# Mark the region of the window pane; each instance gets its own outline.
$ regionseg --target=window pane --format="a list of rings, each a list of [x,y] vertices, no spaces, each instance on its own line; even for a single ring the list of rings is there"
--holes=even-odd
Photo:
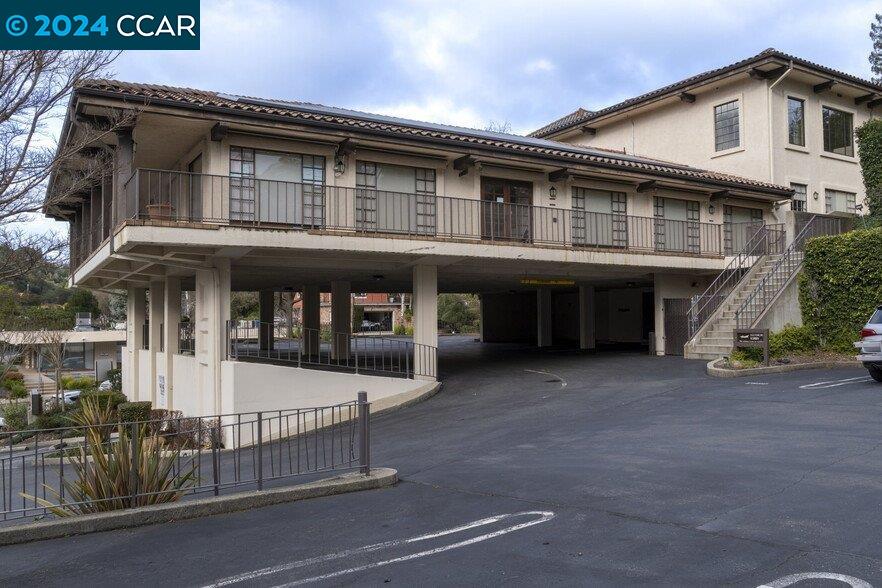
[[[300,182],[302,178],[301,175],[301,158],[299,155],[283,153],[259,152],[255,154],[255,175],[257,179],[264,180],[274,180],[288,182]]]
[[[714,107],[715,133],[715,150],[720,151],[740,146],[739,121],[739,110],[738,101],[736,100],[723,104]]]
[[[788,98],[788,119],[789,143],[794,145],[805,146],[804,119],[804,101],[796,98]]]
[[[825,208],[827,213],[838,212],[842,212],[856,214],[856,194],[842,191],[827,189],[825,192]]]
[[[853,156],[853,118],[852,114],[827,107],[823,107],[822,111],[823,125],[823,132],[824,150],[828,152],[849,156]]]
[[[791,210],[798,211],[806,211],[807,193],[807,185],[792,183],[790,185],[794,192],[794,196],[791,205]]]

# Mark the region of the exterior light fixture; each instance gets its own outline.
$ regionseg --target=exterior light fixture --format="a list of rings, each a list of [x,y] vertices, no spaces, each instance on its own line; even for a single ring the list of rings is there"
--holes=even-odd
[[[816,191],[814,191],[813,194],[813,198],[814,200],[818,200],[819,198],[819,193]]]
[[[715,212],[715,206],[711,203],[709,203],[708,206],[708,210],[709,214],[714,214]]]
[[[335,175],[339,176],[344,174],[346,169],[345,159],[345,155],[335,155],[334,171]]]
[[[551,186],[549,190],[549,195],[552,200],[555,199],[557,194],[557,190],[555,186]]]

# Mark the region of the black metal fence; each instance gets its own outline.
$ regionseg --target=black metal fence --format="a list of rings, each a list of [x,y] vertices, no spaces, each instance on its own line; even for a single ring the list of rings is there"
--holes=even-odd
[[[73,513],[108,510],[106,503],[112,501],[119,507],[131,507],[166,501],[173,483],[163,489],[151,491],[146,480],[139,478],[141,444],[150,442],[162,459],[170,461],[170,480],[175,481],[191,475],[192,481],[182,489],[182,496],[210,493],[216,495],[226,490],[240,488],[263,489],[266,484],[299,476],[357,469],[366,474],[370,471],[370,405],[364,392],[359,392],[356,401],[321,407],[217,415],[191,418],[172,413],[146,421],[8,432],[0,448],[0,521],[52,514],[54,505]],[[78,485],[89,484],[89,471],[94,471],[92,446],[83,459],[84,435],[99,432],[106,441],[100,445],[105,454],[111,478],[117,472],[118,484],[127,490],[122,495],[111,498],[84,498],[77,490]]]
[[[236,360],[265,361],[307,367],[330,369],[360,373],[407,377],[437,377],[437,348],[401,338],[333,332],[329,329],[313,329],[299,327],[290,333],[276,324],[251,321],[244,325],[236,321],[228,321],[226,332],[228,358]]]
[[[139,168],[125,186],[122,200],[117,208],[117,223],[128,219],[291,228],[351,231],[363,234],[396,234],[510,243],[527,243],[573,247],[612,248],[635,251],[718,256],[723,254],[723,229],[719,224],[617,214],[604,214],[580,210],[494,202],[474,199],[336,186]]]

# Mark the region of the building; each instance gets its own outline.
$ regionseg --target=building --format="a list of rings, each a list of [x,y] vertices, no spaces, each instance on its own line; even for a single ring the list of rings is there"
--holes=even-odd
[[[770,48],[754,56],[680,81],[594,112],[580,109],[532,133],[536,137],[648,156],[757,179],[795,189],[791,210],[822,214],[853,215],[861,211],[865,194],[854,138],[854,129],[882,111],[882,86]],[[726,217],[737,223],[759,218],[762,210],[724,199],[721,203]]]
[[[775,204],[790,202],[792,189],[762,178],[756,179],[587,146],[413,121],[305,103],[250,98],[198,90],[93,79],[75,89],[61,139],[75,141],[84,125],[110,125],[119,111],[136,111],[136,122],[105,134],[98,148],[113,151],[115,164],[105,179],[84,192],[47,206],[46,213],[71,224],[72,283],[83,288],[128,290],[128,343],[123,359],[125,392],[131,397],[192,414],[215,414],[329,403],[364,388],[376,398],[438,379],[437,292],[473,292],[481,295],[483,341],[528,340],[541,347],[568,343],[590,351],[599,341],[643,341],[658,352],[683,350],[666,303],[702,293],[727,265],[726,250],[744,227],[721,211],[720,201],[759,211],[748,224],[773,222]],[[300,340],[276,347],[274,329],[247,341],[239,340],[230,319],[230,292],[261,291],[261,320],[272,322],[273,291],[297,291],[303,300]],[[407,293],[413,309],[413,342],[351,335],[351,292]],[[180,290],[194,291],[195,354],[182,355],[178,335]],[[331,292],[330,332],[320,340],[320,293]],[[357,375],[301,368],[348,368]],[[408,376],[413,379],[365,376],[365,372]],[[151,320],[144,328],[148,300]]]

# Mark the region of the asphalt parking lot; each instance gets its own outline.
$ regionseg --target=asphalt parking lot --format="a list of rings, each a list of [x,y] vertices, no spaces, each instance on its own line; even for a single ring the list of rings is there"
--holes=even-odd
[[[567,351],[480,344],[467,337],[442,338],[443,391],[427,401],[374,419],[372,434],[374,464],[398,468],[402,481],[394,488],[326,498],[165,525],[0,548],[0,583],[7,585],[76,586],[207,585],[458,585],[692,585],[780,586],[801,579],[800,586],[882,583],[882,388],[857,367],[725,380],[706,377],[703,362],[626,353],[583,355]]]

